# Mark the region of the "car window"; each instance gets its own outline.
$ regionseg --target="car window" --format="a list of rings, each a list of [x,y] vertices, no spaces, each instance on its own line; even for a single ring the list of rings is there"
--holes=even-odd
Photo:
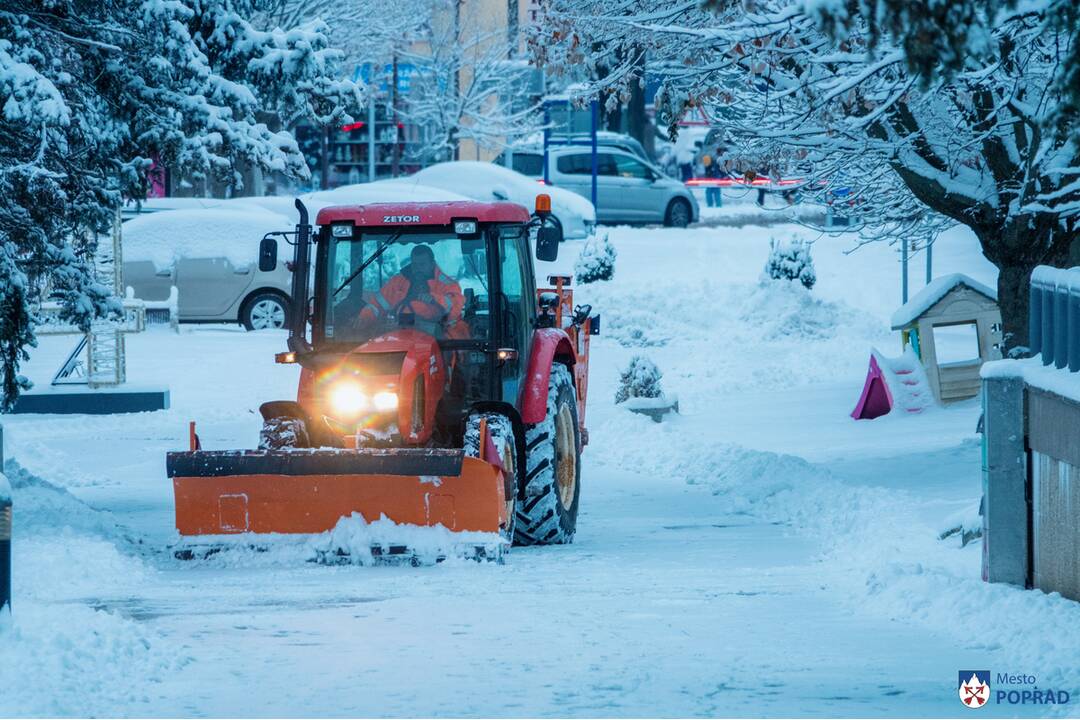
[[[543,175],[543,156],[538,154],[515,153],[512,158],[513,170],[524,175],[538,177]]]
[[[624,178],[643,179],[648,179],[652,176],[649,170],[643,163],[636,159],[627,156],[619,155],[613,156],[616,168],[617,175]]]
[[[560,156],[557,161],[557,166],[560,173],[575,175],[592,175],[592,158],[591,153],[576,153]],[[597,157],[598,175],[603,176],[613,176],[617,175],[614,156],[609,153],[598,153]]]
[[[564,155],[557,158],[557,168],[559,173],[568,175],[587,174],[591,174],[591,163],[587,164],[583,161],[586,159],[584,155]]]

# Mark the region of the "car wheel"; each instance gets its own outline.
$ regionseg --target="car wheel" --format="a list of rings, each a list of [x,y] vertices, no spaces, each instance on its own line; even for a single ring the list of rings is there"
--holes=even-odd
[[[253,296],[245,303],[241,312],[241,322],[247,330],[280,329],[286,327],[288,322],[288,309],[286,299],[278,293],[270,292],[261,292]]]
[[[666,212],[664,224],[669,227],[685,228],[690,224],[692,217],[690,204],[684,198],[675,198],[669,204]]]

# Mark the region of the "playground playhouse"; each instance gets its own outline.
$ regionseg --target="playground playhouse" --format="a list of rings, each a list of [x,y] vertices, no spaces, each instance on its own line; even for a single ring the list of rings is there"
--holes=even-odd
[[[898,407],[908,412],[919,412],[934,403],[950,403],[978,396],[980,386],[980,368],[985,361],[1000,359],[1001,320],[996,291],[962,274],[954,274],[934,279],[894,313],[891,319],[892,330],[900,330],[904,353],[900,358],[886,359],[876,350],[872,350],[867,376],[862,393],[852,415],[855,419],[874,419]]]

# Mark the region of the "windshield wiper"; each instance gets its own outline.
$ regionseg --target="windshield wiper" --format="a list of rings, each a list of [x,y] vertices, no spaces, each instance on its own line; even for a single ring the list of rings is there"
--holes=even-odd
[[[399,231],[382,242],[376,249],[369,258],[368,258],[351,274],[339,285],[332,295],[332,298],[336,296],[358,276],[373,262],[394,242],[403,234]]]

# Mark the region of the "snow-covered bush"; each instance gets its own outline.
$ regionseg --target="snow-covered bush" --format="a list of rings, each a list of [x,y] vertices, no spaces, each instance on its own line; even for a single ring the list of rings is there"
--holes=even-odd
[[[632,398],[658,398],[664,396],[659,382],[663,375],[653,361],[642,355],[638,355],[633,357],[628,367],[621,373],[618,387],[615,398],[615,404],[622,403]]]
[[[614,266],[617,254],[616,249],[609,239],[607,233],[597,233],[588,239],[575,263],[574,269],[576,281],[582,284],[591,283],[600,280],[612,280],[614,273]]]
[[[779,241],[774,238],[770,240],[770,254],[764,270],[765,274],[772,279],[797,280],[807,289],[811,289],[817,280],[813,262],[810,253],[810,245],[806,240],[794,238]]]

